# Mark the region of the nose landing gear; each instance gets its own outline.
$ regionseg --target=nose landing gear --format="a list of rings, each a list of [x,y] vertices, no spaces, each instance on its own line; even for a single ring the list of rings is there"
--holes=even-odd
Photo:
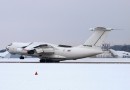
[[[24,56],[20,56],[20,59],[24,59]]]

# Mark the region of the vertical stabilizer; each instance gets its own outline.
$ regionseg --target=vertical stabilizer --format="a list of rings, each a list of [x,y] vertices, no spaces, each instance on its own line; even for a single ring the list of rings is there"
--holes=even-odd
[[[97,27],[91,30],[94,32],[84,44],[84,46],[101,46],[103,43],[109,31],[113,30],[111,29],[110,29],[102,27]]]

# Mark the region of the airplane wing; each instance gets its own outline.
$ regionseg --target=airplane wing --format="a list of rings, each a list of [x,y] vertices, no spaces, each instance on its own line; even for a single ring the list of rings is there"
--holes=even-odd
[[[28,54],[31,54],[29,55],[34,54],[39,54],[37,55],[46,54],[54,54],[54,47],[52,47],[52,46],[47,44],[43,44],[39,43],[40,44],[36,43],[38,44],[34,43],[32,43],[31,45],[25,48],[28,52]]]

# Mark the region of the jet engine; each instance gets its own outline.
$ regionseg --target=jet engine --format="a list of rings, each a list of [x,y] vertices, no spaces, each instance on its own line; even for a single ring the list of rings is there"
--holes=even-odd
[[[27,53],[31,55],[35,53],[35,50],[31,50],[27,51]]]

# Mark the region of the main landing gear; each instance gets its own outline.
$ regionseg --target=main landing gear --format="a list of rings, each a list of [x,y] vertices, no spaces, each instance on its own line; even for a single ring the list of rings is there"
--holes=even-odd
[[[59,63],[61,61],[56,61],[49,59],[42,59],[41,58],[40,63]]]

